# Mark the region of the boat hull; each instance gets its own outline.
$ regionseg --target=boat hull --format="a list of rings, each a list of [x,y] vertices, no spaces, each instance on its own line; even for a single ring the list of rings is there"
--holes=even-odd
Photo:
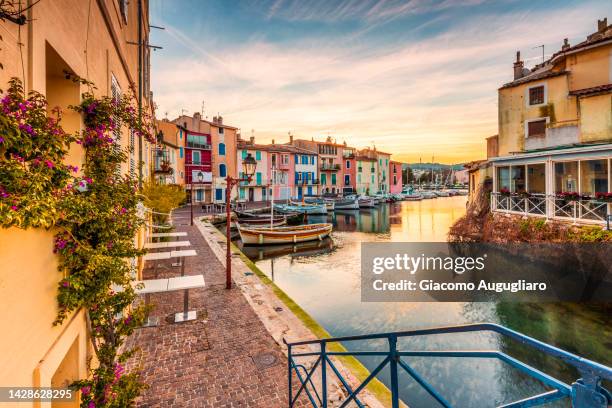
[[[268,229],[261,227],[246,227],[237,225],[242,242],[246,245],[272,245],[322,240],[329,236],[332,230],[332,224],[324,223],[326,224],[313,224],[294,227],[283,227]]]
[[[345,199],[343,200],[339,200],[335,201],[335,209],[338,210],[355,210],[359,209],[359,204],[358,200],[354,199],[353,200],[349,199]]]

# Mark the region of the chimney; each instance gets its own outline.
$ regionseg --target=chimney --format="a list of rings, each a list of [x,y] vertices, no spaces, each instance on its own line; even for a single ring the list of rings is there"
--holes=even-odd
[[[194,119],[199,121],[201,118],[201,116],[199,112],[195,112],[193,115]]]
[[[607,26],[607,17],[600,20],[598,20],[598,32],[603,32],[606,30]]]
[[[274,145],[275,144],[275,140],[273,138],[271,144]]]
[[[565,51],[570,48],[570,45],[568,41],[568,38],[566,38],[565,37],[564,42],[562,46],[562,51]]]
[[[253,136],[251,136],[250,139],[250,144],[253,145],[254,145],[255,141],[255,137]]]
[[[523,75],[524,62],[520,60],[520,51],[516,51],[516,60],[513,65],[514,69],[514,80],[520,79]]]
[[[217,118],[218,124],[221,125],[223,124],[223,118],[220,114]]]

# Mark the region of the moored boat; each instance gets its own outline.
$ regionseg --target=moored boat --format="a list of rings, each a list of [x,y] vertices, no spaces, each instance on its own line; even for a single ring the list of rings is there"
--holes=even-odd
[[[297,226],[288,226],[272,228],[258,227],[248,227],[236,223],[240,235],[241,241],[246,245],[268,245],[294,243],[318,240],[322,240],[331,234],[332,228],[332,224],[328,223],[313,224],[309,224]]]
[[[326,205],[312,204],[293,203],[291,204],[274,204],[274,210],[284,213],[294,213],[294,212],[306,214],[319,215],[324,215],[328,213]]]
[[[413,193],[409,194],[405,194],[403,195],[403,199],[407,201],[418,201],[423,199],[424,197],[420,194],[416,193]]]
[[[363,196],[358,199],[359,207],[360,208],[374,208],[376,204],[375,200],[372,198]]]
[[[335,201],[335,209],[338,210],[358,210],[359,208],[359,202],[357,198],[355,197],[347,197],[343,198],[337,199]]]

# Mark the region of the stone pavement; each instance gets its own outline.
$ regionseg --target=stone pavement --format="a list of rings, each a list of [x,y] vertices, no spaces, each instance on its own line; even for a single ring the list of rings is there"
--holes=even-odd
[[[195,249],[199,255],[185,258],[185,275],[203,274],[206,284],[205,288],[189,290],[189,309],[198,311],[198,320],[177,324],[171,323],[175,312],[182,310],[184,291],[152,294],[150,300],[155,307],[151,314],[160,318],[160,326],[138,329],[128,341],[127,347],[138,347],[141,351],[130,365],[139,364],[142,371],[142,378],[149,386],[137,404],[142,407],[287,407],[287,360],[280,346],[272,337],[238,288],[225,290],[225,270],[196,226],[189,226],[189,207],[175,211],[174,217],[175,231],[187,231],[188,236],[180,239],[191,241],[191,247],[181,249]],[[180,268],[171,266],[172,260],[148,261],[143,276],[147,279],[180,276]],[[296,406],[308,406],[303,396]]]

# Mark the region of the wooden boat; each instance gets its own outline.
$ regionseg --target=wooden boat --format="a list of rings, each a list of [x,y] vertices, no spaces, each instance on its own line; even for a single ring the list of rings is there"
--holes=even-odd
[[[240,222],[248,222],[254,218],[260,218],[266,220],[269,225],[271,213],[271,208],[267,207],[253,211],[234,211],[236,214]],[[276,216],[277,217],[285,219],[288,225],[292,225],[303,224],[305,215],[304,213],[294,212],[283,212],[283,214],[274,215],[276,220]]]
[[[335,203],[333,200],[320,198],[305,198],[304,202],[306,204],[325,205],[327,209],[328,213],[330,211],[334,211],[335,207]],[[290,202],[295,205],[295,204],[299,205],[303,203]]]
[[[338,210],[354,210],[352,209],[358,210],[359,208],[359,202],[357,198],[355,197],[350,198],[348,197],[344,197],[346,198],[336,199],[335,202],[335,209]]]
[[[276,217],[271,221],[269,216],[267,219],[263,218],[239,219],[240,224],[245,226],[268,227],[272,224],[273,227],[276,227],[285,225],[288,223],[284,217]]]
[[[375,200],[373,198],[369,197],[361,197],[358,199],[359,207],[360,208],[374,208],[376,204]]]
[[[316,215],[327,215],[327,208],[325,205],[311,204],[294,203],[290,204],[274,204],[274,210],[279,212],[286,213],[298,212],[300,213]]]
[[[313,224],[309,224],[298,226],[287,226],[274,228],[256,227],[246,227],[236,223],[243,244],[248,245],[268,245],[294,243],[318,240],[322,240],[328,236],[332,230],[332,224],[328,223]]]

